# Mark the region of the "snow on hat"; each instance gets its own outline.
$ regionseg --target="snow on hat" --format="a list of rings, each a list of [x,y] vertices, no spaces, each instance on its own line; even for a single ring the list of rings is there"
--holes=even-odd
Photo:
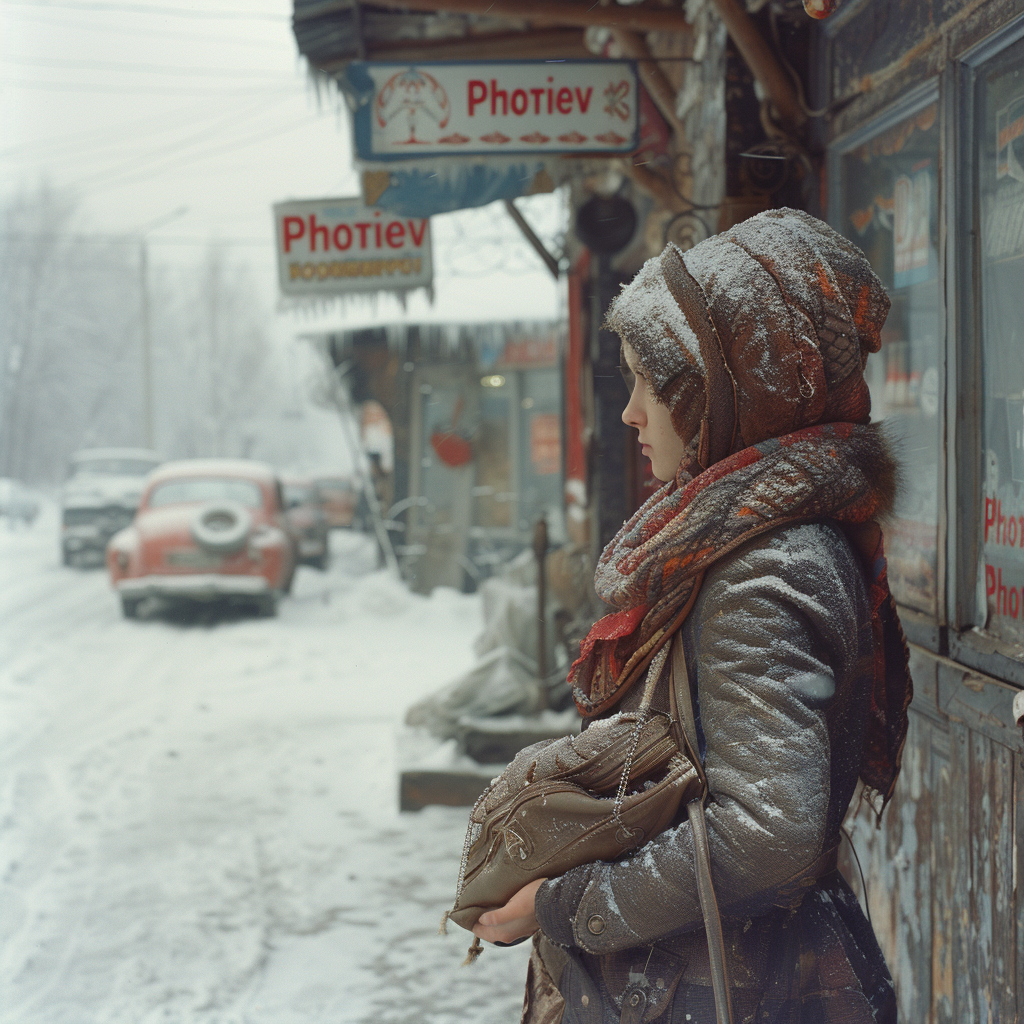
[[[871,404],[862,372],[869,352],[879,351],[881,329],[889,309],[889,298],[862,251],[823,222],[801,211],[786,208],[766,211],[698,244],[684,254],[673,244],[646,264],[613,302],[608,314],[608,326],[633,348],[656,398],[668,407],[681,437],[696,395],[705,395],[698,459],[703,468],[741,448],[818,423],[841,421],[867,423]]]

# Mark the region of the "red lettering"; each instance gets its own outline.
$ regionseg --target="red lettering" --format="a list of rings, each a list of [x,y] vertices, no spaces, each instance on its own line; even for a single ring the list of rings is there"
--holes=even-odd
[[[525,113],[529,105],[529,101],[525,90],[521,89],[517,89],[512,92],[510,103],[514,114],[520,116]]]
[[[492,78],[490,81],[491,101],[491,113],[493,117],[497,112],[497,101],[500,96],[503,105],[502,114],[507,116],[508,110],[508,95],[506,90],[497,90],[497,80]]]
[[[329,230],[327,225],[317,225],[315,214],[311,214],[309,218],[310,244],[310,251],[315,253],[316,247],[317,235],[322,232],[323,246],[325,252],[330,249],[329,234]]]
[[[1002,583],[1001,572],[1001,567],[997,572],[996,601],[996,612],[1001,615],[1005,615],[1007,610],[1007,587]]]
[[[360,248],[365,249],[367,244],[366,237],[367,230],[372,227],[372,223],[368,222],[361,222],[354,225],[357,230],[358,228],[360,235]]]
[[[540,88],[530,88],[529,91],[534,98],[534,114],[541,114],[541,101],[546,90],[542,87]]]
[[[996,577],[995,570],[992,566],[986,565],[985,568],[986,590],[986,596],[990,597],[994,595],[996,591]]]
[[[284,249],[284,253],[290,253],[291,242],[302,238],[305,233],[305,224],[303,218],[295,216],[286,216],[283,221]]]
[[[423,243],[427,222],[426,218],[419,221],[419,231],[416,230],[415,221],[411,220],[407,221],[408,229],[414,245],[420,247]]]
[[[995,524],[996,510],[996,502],[994,498],[985,497],[985,504],[984,539],[988,543],[989,528]]]
[[[387,226],[385,233],[388,246],[395,248],[401,248],[404,242],[405,228],[403,224],[399,221],[392,221]]]
[[[547,112],[550,116],[553,112],[553,91],[550,87],[546,90],[547,94]]]
[[[560,114],[569,114],[572,110],[572,94],[570,88],[563,87],[558,90],[556,101],[556,106]]]
[[[468,110],[469,116],[474,116],[476,106],[485,102],[487,94],[487,86],[483,81],[477,80],[469,80],[468,85]]]
[[[593,90],[592,86],[587,88],[585,94],[581,93],[580,87],[576,87],[574,91],[582,113],[587,113]]]
[[[374,224],[375,230],[375,245],[379,250],[382,246],[382,225],[378,222]]]
[[[1016,546],[1017,540],[1017,519],[1011,515],[1008,520],[1007,536],[1008,542],[1011,547]]]
[[[1005,544],[1005,537],[1006,521],[1001,511],[1001,500],[997,500],[996,542],[1000,544]]]
[[[1020,610],[1020,595],[1017,587],[1011,587],[1009,593],[1009,611],[1012,618],[1018,618]]]
[[[332,238],[335,248],[342,250],[346,250],[352,245],[352,232],[348,225],[343,223],[336,226],[332,234]],[[340,238],[343,230],[346,236],[346,240],[343,245]]]

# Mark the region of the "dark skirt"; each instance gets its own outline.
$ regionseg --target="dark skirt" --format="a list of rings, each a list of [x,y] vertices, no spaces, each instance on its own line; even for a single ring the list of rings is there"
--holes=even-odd
[[[751,920],[723,920],[731,981],[734,1024],[896,1024],[896,1004],[892,981],[873,932],[847,882],[836,872],[820,880],[794,910],[779,910]],[[531,962],[523,1024],[619,1024],[623,993],[639,992],[647,1008],[642,1021],[663,1024],[716,1024],[706,939],[702,931],[667,938],[650,947],[595,957],[575,948],[562,951],[540,937]]]

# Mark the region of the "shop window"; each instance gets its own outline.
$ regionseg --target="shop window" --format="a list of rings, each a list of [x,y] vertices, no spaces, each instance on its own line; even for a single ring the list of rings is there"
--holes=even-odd
[[[890,118],[832,154],[833,220],[835,226],[864,250],[891,297],[892,306],[883,331],[881,351],[868,360],[866,375],[871,394],[873,420],[883,420],[896,441],[904,464],[904,486],[886,533],[889,581],[899,603],[933,616],[937,614],[937,569],[939,486],[939,312],[938,205],[939,135],[937,102],[930,102],[894,120]]]
[[[978,190],[982,407],[981,424],[982,462],[982,490],[978,521],[980,555],[977,586],[978,619],[989,631],[1006,640],[1024,644],[1024,40],[1010,47],[979,70],[976,79],[975,171]]]

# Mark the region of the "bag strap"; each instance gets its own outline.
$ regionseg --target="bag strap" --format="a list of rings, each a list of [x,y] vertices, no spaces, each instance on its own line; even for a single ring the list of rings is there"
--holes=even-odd
[[[720,915],[712,879],[708,838],[703,797],[694,799],[686,806],[693,837],[695,870],[698,895],[705,923],[716,1011],[717,1024],[733,1024],[730,990],[730,982]],[[691,759],[700,777],[704,795],[708,792],[707,782],[699,756],[694,708],[681,632],[677,632],[672,641],[671,675],[672,681],[670,692]]]

